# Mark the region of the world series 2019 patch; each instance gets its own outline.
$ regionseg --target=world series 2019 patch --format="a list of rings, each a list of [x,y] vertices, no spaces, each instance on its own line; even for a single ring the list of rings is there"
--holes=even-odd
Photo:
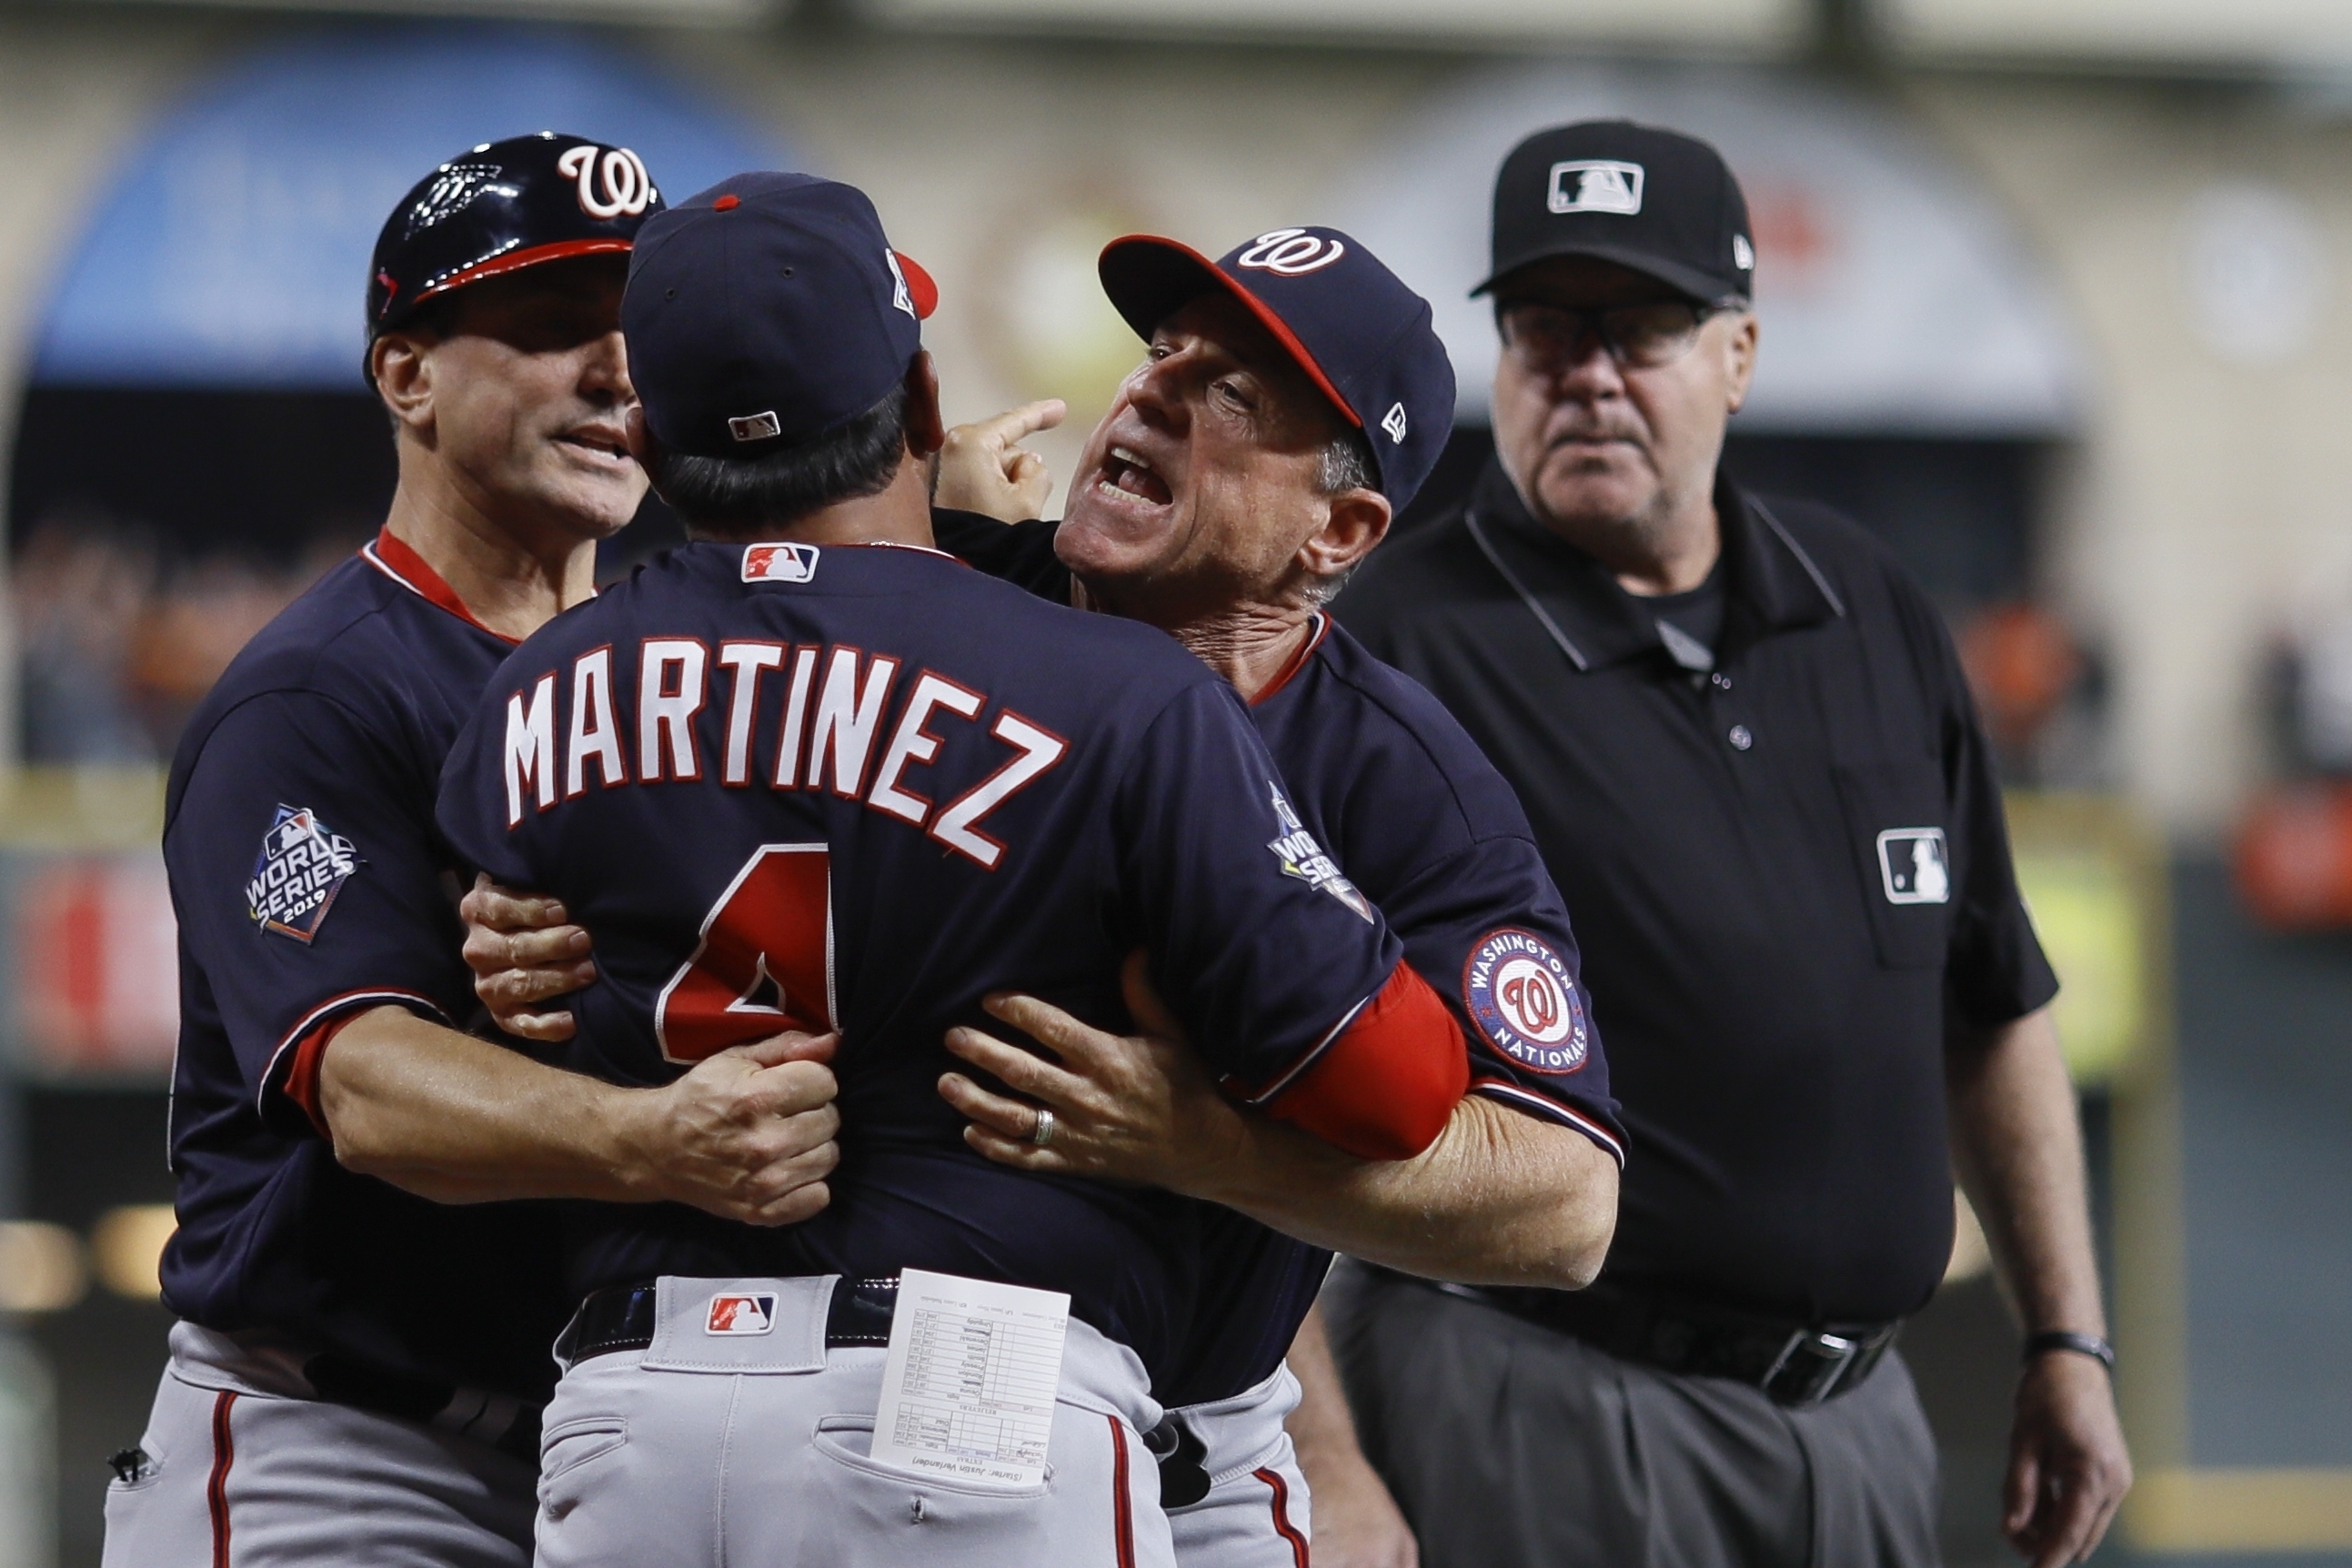
[[[250,917],[263,929],[308,943],[312,941],[340,889],[361,863],[352,842],[331,829],[311,810],[280,805],[264,840],[247,889]]]
[[[1476,943],[1464,970],[1464,998],[1466,1010],[1489,1042],[1511,1059],[1535,1071],[1559,1075],[1580,1069],[1588,1057],[1589,1033],[1578,991],[1567,964],[1541,937],[1513,927],[1495,931]]]
[[[1326,892],[1367,922],[1373,922],[1376,917],[1370,902],[1340,870],[1335,861],[1326,853],[1277,787],[1269,784],[1271,804],[1282,834],[1267,845],[1284,874]]]

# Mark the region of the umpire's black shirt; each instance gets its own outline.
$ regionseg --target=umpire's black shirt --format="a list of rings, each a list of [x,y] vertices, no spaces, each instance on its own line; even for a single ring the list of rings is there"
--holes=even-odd
[[[1341,618],[1372,651],[1432,689],[1518,790],[1553,876],[1573,910],[1632,1145],[1609,1277],[1756,1311],[1834,1323],[1891,1320],[1924,1304],[1947,1264],[1952,1220],[1943,1071],[1945,1021],[2000,1025],[2045,1004],[2057,988],[2017,893],[1992,763],[1949,639],[1933,605],[1874,539],[1822,508],[1756,500],[1718,479],[1724,603],[1712,673],[1687,638],[1671,654],[1648,605],[1530,517],[1497,465],[1489,464],[1465,509],[1381,548],[1338,605]]]

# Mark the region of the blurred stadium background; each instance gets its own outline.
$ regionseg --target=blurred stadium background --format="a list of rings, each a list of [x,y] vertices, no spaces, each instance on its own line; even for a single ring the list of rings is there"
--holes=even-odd
[[[1355,230],[1433,298],[1464,376],[1459,430],[1433,500],[1464,486],[1482,454],[1492,332],[1463,291],[1478,274],[1489,179],[1503,150],[1538,124],[1619,111],[1716,139],[1756,205],[1764,359],[1729,460],[1750,481],[1832,500],[1885,534],[1945,605],[2004,758],[2028,893],[2067,986],[2059,1010],[2090,1127],[2139,1487],[2105,1563],[2352,1564],[2352,8],[2339,0],[522,0],[499,7],[355,0],[262,5],[0,0],[0,460],[9,544],[0,616],[0,1568],[95,1565],[106,1455],[137,1437],[163,1349],[153,1258],[171,1224],[162,1145],[175,959],[160,858],[161,769],[184,715],[250,632],[375,523],[392,484],[388,441],[358,373],[363,266],[380,216],[421,171],[478,141],[551,126],[632,144],[677,195],[744,166],[802,166],[862,184],[945,298],[930,331],[954,417],[1061,395],[1081,432],[1137,349],[1093,286],[1092,255],[1113,234],[1151,227],[1214,249],[1285,221]],[[1969,1226],[1944,1291],[1906,1338],[1945,1446],[1948,1552],[1957,1568],[2004,1561],[1992,1527],[2014,1340]],[[674,536],[650,509],[608,565]]]

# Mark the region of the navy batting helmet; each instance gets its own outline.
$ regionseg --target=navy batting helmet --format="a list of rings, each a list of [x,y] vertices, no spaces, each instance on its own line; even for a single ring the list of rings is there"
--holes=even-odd
[[[644,221],[665,205],[642,161],[634,152],[584,138],[545,132],[482,144],[440,166],[404,195],[381,230],[374,250],[366,296],[370,342],[428,300],[459,287],[544,262],[602,253],[627,254]]]

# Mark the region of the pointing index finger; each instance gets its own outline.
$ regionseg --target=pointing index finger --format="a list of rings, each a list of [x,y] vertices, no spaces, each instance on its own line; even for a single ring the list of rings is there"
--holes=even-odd
[[[1066,416],[1067,406],[1064,400],[1049,398],[1024,404],[979,422],[978,430],[983,438],[1001,447],[1013,446],[1030,436],[1057,426]]]

